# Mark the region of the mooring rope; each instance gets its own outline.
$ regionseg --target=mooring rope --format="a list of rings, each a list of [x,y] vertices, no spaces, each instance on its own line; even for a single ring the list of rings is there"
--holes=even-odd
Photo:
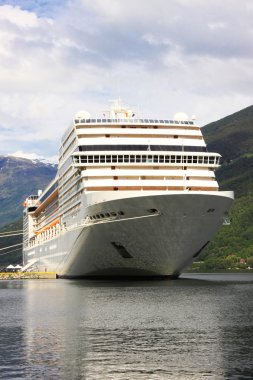
[[[2,248],[0,248],[0,251],[2,251],[6,249],[18,246],[23,245],[23,243],[18,243],[20,244],[17,244],[9,246]]]

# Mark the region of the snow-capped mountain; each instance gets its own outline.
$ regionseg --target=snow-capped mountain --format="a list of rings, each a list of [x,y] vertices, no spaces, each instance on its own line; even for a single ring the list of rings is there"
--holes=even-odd
[[[12,155],[4,156],[0,156],[0,227],[15,220],[22,218],[22,214],[23,204],[25,197],[31,194],[37,194],[39,189],[44,189],[47,185],[55,176],[57,169],[57,164],[43,161],[43,159],[34,157],[30,159],[22,157],[17,157]]]

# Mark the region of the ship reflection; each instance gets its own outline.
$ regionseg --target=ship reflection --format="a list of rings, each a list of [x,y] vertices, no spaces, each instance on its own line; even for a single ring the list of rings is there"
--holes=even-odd
[[[6,371],[1,367],[0,378],[6,379],[12,364],[17,378],[98,379],[188,379],[192,380],[208,378],[219,379],[247,378],[253,374],[252,358],[253,354],[252,321],[250,317],[253,311],[252,276],[250,282],[220,281],[216,279],[191,278],[168,281],[79,281],[57,280],[30,280],[23,283],[20,293],[22,299],[5,331],[2,325],[2,344],[8,348],[8,354],[2,353],[3,359],[8,365]]]
[[[29,370],[29,375],[31,379],[36,378],[55,379],[81,379],[85,378],[83,362],[86,351],[85,332],[81,325],[81,320],[84,318],[82,314],[84,312],[82,294],[79,290],[70,286],[69,282],[52,280],[53,281],[29,281],[27,289],[25,302],[26,308],[26,327],[25,331],[26,347],[26,366]]]

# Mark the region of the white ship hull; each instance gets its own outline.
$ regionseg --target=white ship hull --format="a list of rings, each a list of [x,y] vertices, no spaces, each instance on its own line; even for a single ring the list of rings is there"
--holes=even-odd
[[[223,222],[224,215],[230,207],[233,200],[233,194],[229,192],[185,192],[172,192],[147,194],[143,195],[125,192],[107,192],[106,199],[99,198],[103,195],[97,193],[90,199],[86,195],[83,200],[81,209],[72,221],[72,225],[57,237],[27,249],[24,252],[25,263],[31,263],[40,271],[55,271],[59,277],[68,277],[133,276],[177,276],[194,261],[202,249],[213,237]],[[118,216],[107,218],[103,218],[87,223],[82,222],[88,215],[101,214],[114,211]]]

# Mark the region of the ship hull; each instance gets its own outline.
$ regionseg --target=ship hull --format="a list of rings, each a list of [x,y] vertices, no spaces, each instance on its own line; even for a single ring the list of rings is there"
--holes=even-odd
[[[188,266],[195,260],[202,250],[214,236],[223,222],[223,217],[229,209],[233,200],[232,192],[200,193],[189,193],[185,192],[180,194],[160,194],[144,196],[133,196],[117,199],[111,199],[96,203],[85,204],[72,224],[71,228],[52,240],[34,247],[26,251],[25,257],[36,262],[37,271],[55,271],[59,277],[73,278],[88,277],[113,277],[136,276],[140,277],[167,276],[177,277]],[[88,215],[98,215],[103,216],[82,225],[81,221]],[[107,218],[108,213],[115,216]]]

